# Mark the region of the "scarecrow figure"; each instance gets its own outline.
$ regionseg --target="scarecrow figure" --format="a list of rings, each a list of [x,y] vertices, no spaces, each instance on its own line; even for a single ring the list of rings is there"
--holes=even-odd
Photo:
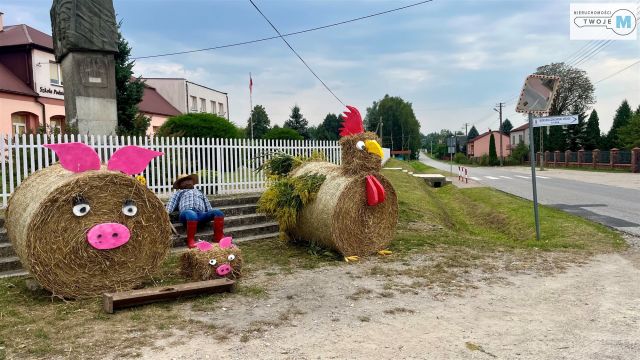
[[[213,209],[207,197],[199,190],[193,187],[198,183],[198,178],[196,174],[187,175],[183,174],[178,177],[173,184],[173,188],[178,190],[170,198],[166,206],[167,212],[172,213],[177,208],[179,212],[179,220],[185,225],[187,234],[187,247],[192,248],[196,247],[195,236],[199,222],[209,222],[213,220],[212,224],[214,233],[213,236],[213,242],[219,242],[223,237],[224,215],[219,209]]]

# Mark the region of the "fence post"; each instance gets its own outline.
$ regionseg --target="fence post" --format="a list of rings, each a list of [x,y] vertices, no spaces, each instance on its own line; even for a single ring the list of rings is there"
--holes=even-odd
[[[615,148],[612,148],[610,151],[610,167],[613,169],[615,165],[618,161],[618,153],[619,149]]]
[[[600,150],[598,149],[594,149],[592,152],[592,164],[594,169],[596,169],[599,162],[600,156]]]
[[[566,150],[565,153],[565,167],[568,167],[569,165],[569,161],[571,152],[570,150]]]
[[[550,159],[549,155],[550,153],[547,149],[544,153],[544,163],[547,164],[549,163],[549,157]]]
[[[554,150],[554,167],[557,167],[557,163],[559,158],[560,151],[556,150],[555,152]]]
[[[540,164],[541,157],[541,153],[540,152],[536,152],[536,163],[539,164]]]
[[[632,149],[632,158],[631,163],[632,173],[636,173],[640,172],[640,147],[636,147]]]
[[[585,151],[582,147],[579,151],[578,149],[578,167],[582,167],[582,165],[584,162],[584,153]]]

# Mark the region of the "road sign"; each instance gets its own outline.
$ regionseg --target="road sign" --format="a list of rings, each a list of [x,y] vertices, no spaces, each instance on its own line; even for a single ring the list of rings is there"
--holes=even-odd
[[[456,145],[456,139],[454,137],[450,137],[446,139],[447,141],[447,146],[451,147],[455,147]]]
[[[534,74],[528,76],[523,86],[519,100],[516,106],[516,112],[524,113],[543,114],[548,112],[558,88],[560,82],[560,78],[556,76],[550,76]]]
[[[450,154],[454,154],[456,151],[456,147],[454,146],[449,146],[448,149],[448,153]]]
[[[567,125],[574,125],[578,124],[578,115],[568,115],[564,116],[554,116],[533,118],[533,126],[536,127],[544,126]]]

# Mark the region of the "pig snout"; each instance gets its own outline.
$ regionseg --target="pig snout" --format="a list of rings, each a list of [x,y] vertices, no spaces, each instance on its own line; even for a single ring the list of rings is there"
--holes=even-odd
[[[222,264],[224,265],[220,265],[216,270],[216,273],[220,276],[222,277],[228,275],[232,270],[232,266],[228,264]]]
[[[123,245],[129,241],[130,237],[130,230],[125,226],[118,223],[103,223],[94,226],[87,232],[87,240],[92,247],[99,250],[107,250],[114,249]]]

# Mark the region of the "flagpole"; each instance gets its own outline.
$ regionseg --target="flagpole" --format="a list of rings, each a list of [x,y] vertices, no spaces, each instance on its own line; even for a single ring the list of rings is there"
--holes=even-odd
[[[250,133],[252,141],[254,139],[253,132],[253,115],[252,96],[252,84],[251,71],[250,74]]]

